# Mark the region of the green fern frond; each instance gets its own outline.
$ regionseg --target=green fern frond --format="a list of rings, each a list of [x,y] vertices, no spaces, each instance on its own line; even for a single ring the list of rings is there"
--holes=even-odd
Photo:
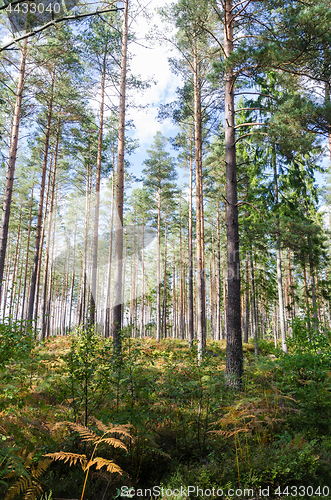
[[[1,476],[5,478],[10,478],[16,476],[28,478],[29,476],[27,471],[22,462],[23,459],[15,453],[7,448],[3,448],[5,449],[0,450],[0,460],[4,465],[4,470],[1,471]]]
[[[57,460],[61,460],[65,462],[63,463],[69,462],[69,466],[74,465],[79,461],[83,469],[84,470],[85,470],[87,462],[87,457],[83,453],[83,455],[72,453],[60,451],[60,452],[46,454],[43,456],[48,457],[52,460],[56,461]]]
[[[106,467],[107,471],[111,473],[117,473],[122,474],[122,469],[116,464],[113,461],[105,459],[101,457],[96,457],[90,461],[89,462],[86,467],[86,469],[90,468],[91,466],[96,465],[96,469],[98,470],[102,468],[102,467]]]

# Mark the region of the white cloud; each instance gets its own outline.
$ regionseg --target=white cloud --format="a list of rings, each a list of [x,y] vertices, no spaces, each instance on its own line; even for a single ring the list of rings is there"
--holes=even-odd
[[[143,80],[153,78],[156,82],[156,84],[151,83],[151,87],[142,93],[134,96],[136,103],[144,106],[148,105],[148,108],[144,110],[131,110],[128,116],[134,120],[136,128],[133,133],[133,137],[138,139],[142,149],[143,148],[149,147],[157,130],[161,130],[164,135],[174,135],[177,129],[168,119],[161,123],[157,119],[157,107],[162,103],[170,102],[176,99],[176,90],[182,83],[180,78],[171,72],[168,63],[169,47],[156,43],[152,43],[145,40],[145,36],[149,31],[153,25],[159,25],[161,21],[155,10],[157,6],[164,6],[164,2],[160,0],[153,0],[150,4],[149,11],[154,15],[149,23],[141,15],[133,27],[139,43],[130,45],[130,51],[134,56],[131,64],[132,74],[141,75]]]

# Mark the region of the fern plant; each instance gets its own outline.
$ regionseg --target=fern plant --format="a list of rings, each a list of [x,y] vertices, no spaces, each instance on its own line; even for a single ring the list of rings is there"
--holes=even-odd
[[[268,429],[273,429],[274,425],[285,420],[277,416],[284,412],[284,408],[274,401],[274,405],[266,396],[252,402],[240,401],[237,405],[226,408],[229,410],[221,419],[213,423],[221,426],[221,429],[208,431],[211,433],[225,437],[225,438],[234,437],[238,478],[239,486],[240,484],[240,470],[239,463],[240,455],[244,463],[244,456],[240,438],[241,434],[254,434],[260,444],[262,439],[267,440],[267,435]],[[250,462],[248,444],[246,439],[247,459],[248,463]],[[284,396],[277,395],[278,399],[291,399]]]
[[[45,454],[44,456],[54,461],[59,460],[63,461],[71,466],[79,463],[85,473],[85,478],[81,498],[83,500],[87,481],[91,466],[96,466],[96,470],[106,467],[107,472],[122,474],[122,470],[113,460],[109,460],[99,456],[95,456],[99,445],[102,444],[116,448],[120,448],[127,451],[127,448],[123,441],[112,436],[119,435],[132,439],[129,431],[130,425],[116,426],[112,424],[105,425],[100,420],[93,419],[100,434],[98,434],[87,427],[82,425],[68,422],[62,422],[55,425],[54,428],[60,425],[68,425],[74,431],[78,433],[83,442],[90,442],[93,446],[92,454],[89,459],[85,454],[79,454],[61,451],[60,452]]]
[[[5,500],[11,500],[18,496],[22,500],[36,500],[36,498],[43,494],[43,489],[40,481],[41,477],[47,469],[51,463],[51,460],[43,460],[37,463],[34,458],[35,452],[24,449],[21,454],[23,469],[18,480],[10,487],[6,495]],[[13,467],[5,477],[9,479],[17,475],[17,468]]]

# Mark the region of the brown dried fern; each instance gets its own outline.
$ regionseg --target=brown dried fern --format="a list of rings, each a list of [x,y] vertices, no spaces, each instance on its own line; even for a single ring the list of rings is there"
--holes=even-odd
[[[43,494],[43,489],[39,481],[39,479],[49,466],[51,464],[51,460],[43,460],[37,464],[37,466],[31,464],[35,452],[31,452],[26,455],[24,466],[29,474],[28,478],[24,477],[20,477],[15,483],[8,491],[6,495],[5,500],[11,500],[19,495],[22,500],[34,500],[38,497]],[[24,449],[23,453],[26,451]]]
[[[72,430],[78,433],[83,442],[91,442],[94,446],[94,448],[90,459],[88,460],[86,455],[82,455],[60,451],[56,453],[51,453],[43,455],[53,460],[61,460],[70,464],[68,466],[75,465],[79,462],[85,474],[85,479],[81,497],[81,500],[83,499],[87,480],[90,468],[95,465],[97,470],[98,470],[105,466],[108,473],[117,473],[122,474],[122,470],[115,462],[99,457],[94,457],[98,447],[101,444],[123,449],[127,451],[128,450],[124,442],[117,438],[109,437],[109,435],[120,435],[132,439],[132,438],[129,432],[131,425],[116,425],[110,424],[106,425],[97,419],[93,418],[98,430],[103,433],[101,436],[84,426],[79,424],[68,422],[63,422],[56,424],[56,428],[60,425],[66,425]]]
[[[64,461],[64,464],[65,463],[69,462],[69,466],[76,465],[78,461],[79,462],[84,470],[88,461],[86,455],[82,454],[82,455],[78,454],[60,451],[61,452],[58,452],[46,454],[44,456],[49,458],[54,461],[59,460]]]
[[[107,471],[111,473],[117,473],[122,474],[122,469],[112,461],[110,460],[105,459],[101,457],[96,457],[87,464],[87,468],[92,467],[90,466],[96,465],[96,470],[100,470],[102,467],[106,467]]]

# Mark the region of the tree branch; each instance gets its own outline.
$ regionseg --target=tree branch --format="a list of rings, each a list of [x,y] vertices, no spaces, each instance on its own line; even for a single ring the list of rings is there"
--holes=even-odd
[[[53,20],[47,23],[39,28],[32,30],[19,37],[14,38],[13,40],[2,47],[0,47],[0,53],[15,43],[35,35],[40,32],[60,22],[68,20],[74,20],[84,18],[90,16],[99,14],[107,12],[123,10],[123,8],[113,8],[111,9],[106,9],[98,11],[98,10],[91,13],[83,14],[77,14],[70,16],[65,16],[61,18]]]
[[[248,136],[250,136],[254,134],[254,132],[250,132],[250,133],[245,134],[239,137],[234,143],[235,146],[237,143],[238,142],[242,139]],[[260,132],[260,134],[268,136],[268,134],[266,133]]]
[[[233,128],[235,129],[245,126],[246,126],[265,125],[265,123],[257,122],[251,122],[253,123],[248,122],[248,123],[239,124]]]
[[[258,107],[243,107],[245,108],[240,108],[235,110],[235,113],[246,110],[262,110],[266,108]]]
[[[265,222],[266,220],[265,218],[259,209],[254,205],[251,203],[244,201],[240,202],[239,202],[235,205],[237,206],[246,205],[244,204],[251,206],[256,210],[257,210]]]

